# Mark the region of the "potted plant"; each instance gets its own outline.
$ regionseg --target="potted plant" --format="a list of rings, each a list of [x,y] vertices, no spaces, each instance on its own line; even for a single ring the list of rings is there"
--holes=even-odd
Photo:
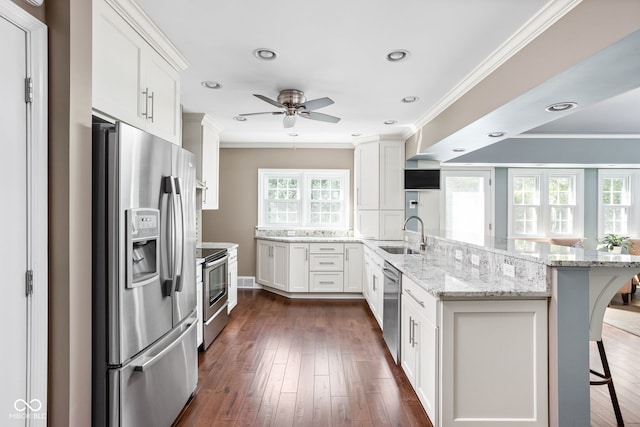
[[[622,253],[623,251],[628,253],[628,250],[631,245],[631,243],[628,236],[619,236],[615,234],[608,234],[599,240],[599,243],[604,247],[606,247],[609,252]]]

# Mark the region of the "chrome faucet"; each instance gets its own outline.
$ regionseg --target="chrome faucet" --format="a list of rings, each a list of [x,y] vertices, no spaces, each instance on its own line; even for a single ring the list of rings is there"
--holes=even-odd
[[[412,219],[416,219],[419,222],[421,231],[421,236],[420,251],[425,251],[426,249],[426,242],[424,232],[424,225],[422,220],[420,217],[413,215],[414,216],[410,216],[406,219],[402,229],[404,231],[406,231],[406,226],[408,222]]]

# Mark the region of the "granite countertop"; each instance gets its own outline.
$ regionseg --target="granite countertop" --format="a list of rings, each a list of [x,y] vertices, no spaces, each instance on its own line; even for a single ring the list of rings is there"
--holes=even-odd
[[[440,299],[484,299],[507,298],[547,298],[551,296],[550,290],[545,282],[518,281],[508,277],[487,272],[480,272],[480,269],[457,262],[452,263],[450,258],[428,252],[421,254],[390,254],[379,247],[384,246],[405,246],[403,241],[385,241],[363,240],[362,242],[379,256],[383,258],[432,295]]]
[[[274,241],[286,243],[357,243],[362,242],[362,239],[351,236],[332,236],[328,237],[318,236],[260,236],[255,239]]]

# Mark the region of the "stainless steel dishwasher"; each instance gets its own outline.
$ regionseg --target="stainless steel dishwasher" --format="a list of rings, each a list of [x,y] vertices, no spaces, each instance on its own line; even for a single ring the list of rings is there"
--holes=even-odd
[[[400,304],[401,282],[402,273],[385,260],[384,269],[384,277],[383,292],[384,296],[383,311],[383,336],[389,350],[395,362],[399,364],[400,356]]]

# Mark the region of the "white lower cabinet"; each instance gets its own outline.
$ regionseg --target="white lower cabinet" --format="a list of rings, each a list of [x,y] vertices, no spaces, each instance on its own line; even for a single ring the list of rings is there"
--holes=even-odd
[[[229,259],[228,264],[228,313],[237,305],[237,290],[238,274],[237,251],[237,247],[232,249],[228,250]]]
[[[196,263],[196,301],[198,324],[200,325],[197,329],[197,346],[199,347],[203,342],[203,330],[202,326],[203,318],[203,268],[201,263]]]
[[[301,244],[289,244],[289,270],[288,291],[293,292],[309,292],[309,243],[303,243]]]
[[[367,248],[364,251],[364,295],[373,314],[380,327],[382,328],[384,297],[384,288],[383,290],[384,278],[383,269],[384,261]]]
[[[344,244],[344,292],[360,293],[363,292],[363,246],[359,243],[353,244]]]
[[[401,365],[429,417],[435,424],[438,417],[438,342],[437,311],[439,306],[436,299],[430,295],[411,280],[403,276],[401,303]]]
[[[285,291],[287,290],[289,273],[288,268],[288,261],[289,257],[288,250],[288,244],[279,242],[261,240],[257,240],[257,282],[261,284]]]
[[[547,376],[547,300],[490,300],[442,301],[432,296],[409,278],[403,276],[401,303],[401,365],[426,412],[435,426],[548,426]]]

